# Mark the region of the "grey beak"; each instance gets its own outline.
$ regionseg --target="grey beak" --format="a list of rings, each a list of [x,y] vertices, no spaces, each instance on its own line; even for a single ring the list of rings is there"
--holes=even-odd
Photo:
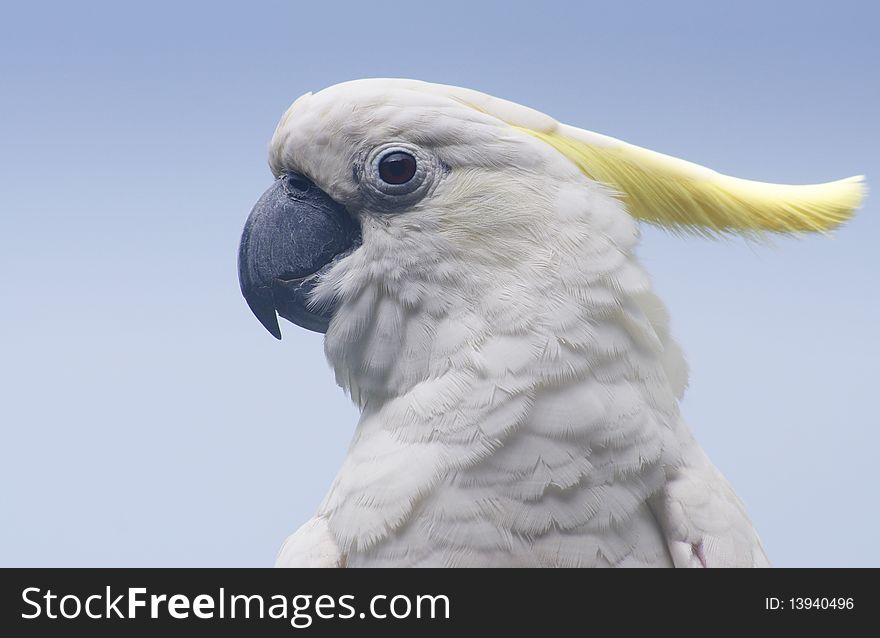
[[[325,332],[333,313],[333,308],[317,307],[309,301],[309,294],[315,285],[316,275],[338,257],[349,252],[360,244],[360,228],[344,208],[306,178],[290,172],[278,179],[258,200],[246,222],[240,243],[238,263],[241,291],[251,310],[264,327],[278,339],[282,339],[276,313],[301,327],[318,332]]]

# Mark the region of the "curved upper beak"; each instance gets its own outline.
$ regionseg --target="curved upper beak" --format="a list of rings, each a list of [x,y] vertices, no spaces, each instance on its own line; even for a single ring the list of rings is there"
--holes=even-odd
[[[241,239],[238,258],[239,278],[242,294],[256,317],[273,336],[282,339],[276,313],[296,324],[313,331],[325,332],[333,313],[333,308],[315,306],[308,298],[319,272],[340,256],[348,253],[360,243],[360,229],[347,210],[307,179],[299,174],[289,173],[279,178],[258,200],[246,222]]]

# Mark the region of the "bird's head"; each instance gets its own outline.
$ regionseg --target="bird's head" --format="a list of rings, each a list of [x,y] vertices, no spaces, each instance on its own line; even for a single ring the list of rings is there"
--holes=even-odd
[[[401,359],[417,359],[415,350],[452,352],[464,342],[477,343],[490,324],[501,333],[529,332],[574,310],[568,306],[591,303],[590,290],[610,289],[612,298],[622,289],[647,285],[627,272],[639,220],[710,234],[813,231],[829,229],[848,218],[861,200],[860,178],[812,186],[784,186],[741,180],[590,132],[568,127],[535,110],[469,90],[408,80],[360,80],[299,97],[283,116],[270,143],[270,165],[276,180],[259,200],[246,223],[239,252],[240,285],[256,317],[276,338],[282,338],[275,313],[307,329],[327,333],[327,355],[380,376]]]
[[[485,267],[496,269],[514,265],[550,248],[545,241],[557,228],[547,216],[556,190],[554,177],[577,171],[549,146],[474,107],[456,94],[445,94],[434,85],[405,81],[376,80],[350,82],[299,98],[283,116],[270,145],[270,166],[277,180],[260,199],[246,225],[240,252],[241,287],[255,315],[279,339],[276,313],[304,327],[325,333],[351,279],[374,278],[392,293],[417,304],[421,291],[403,289],[413,282],[413,270],[458,280]],[[466,292],[457,286],[442,293],[461,296]],[[519,106],[540,122],[542,116]],[[358,264],[358,273],[342,264]]]

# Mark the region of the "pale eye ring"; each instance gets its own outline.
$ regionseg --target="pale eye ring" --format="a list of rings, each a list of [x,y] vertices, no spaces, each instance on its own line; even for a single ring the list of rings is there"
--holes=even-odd
[[[362,192],[380,208],[390,208],[399,209],[416,203],[434,186],[437,176],[441,174],[439,159],[427,150],[409,142],[401,141],[391,141],[373,148],[365,157],[362,172],[354,171],[362,176],[360,181]]]

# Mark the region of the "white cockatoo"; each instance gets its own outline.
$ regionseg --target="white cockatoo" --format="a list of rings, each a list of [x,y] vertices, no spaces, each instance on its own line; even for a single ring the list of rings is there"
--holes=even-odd
[[[558,122],[534,110],[471,90],[408,80],[375,79],[349,82],[298,98],[282,117],[270,145],[270,164],[276,180],[251,212],[242,239],[239,260],[241,288],[256,317],[280,339],[276,314],[325,335],[326,355],[339,383],[362,410],[346,460],[315,516],[285,541],[276,563],[281,566],[664,566],[687,567],[767,566],[768,560],[741,500],[694,440],[678,409],[689,376],[682,352],[670,336],[666,312],[634,254],[641,221],[708,235],[823,232],[847,220],[859,205],[864,189],[860,176],[819,185],[793,186],[747,181]]]

